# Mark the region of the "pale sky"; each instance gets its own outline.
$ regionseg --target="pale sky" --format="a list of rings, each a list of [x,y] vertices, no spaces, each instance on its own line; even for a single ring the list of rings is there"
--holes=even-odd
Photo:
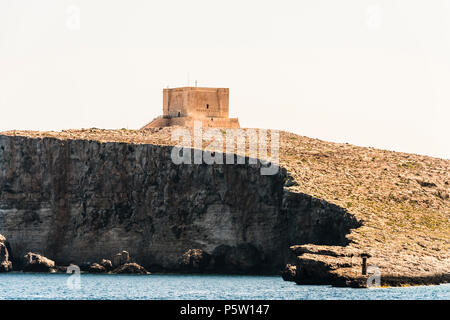
[[[0,0],[0,129],[58,130],[72,128],[139,128],[162,113],[162,88],[193,85],[230,88],[230,115],[238,117],[242,127],[281,129],[318,139],[428,155],[450,159],[450,0],[386,0],[340,0],[253,1],[247,0],[208,1],[82,0]]]

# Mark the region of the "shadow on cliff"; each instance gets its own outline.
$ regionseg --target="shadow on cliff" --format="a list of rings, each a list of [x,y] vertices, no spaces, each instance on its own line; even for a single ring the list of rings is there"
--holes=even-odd
[[[291,192],[286,190],[284,195],[282,209],[285,212],[287,221],[287,239],[288,245],[309,244],[326,245],[345,246],[351,242],[347,237],[352,229],[358,228],[363,225],[350,213],[346,209],[334,204],[307,194]]]

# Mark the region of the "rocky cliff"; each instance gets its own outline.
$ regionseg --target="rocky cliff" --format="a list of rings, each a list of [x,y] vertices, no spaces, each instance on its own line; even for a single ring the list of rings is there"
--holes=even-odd
[[[57,264],[92,262],[111,257],[114,253],[126,250],[150,271],[163,270],[179,270],[207,272],[275,273],[282,269],[286,260],[290,264],[283,274],[284,278],[302,284],[306,283],[363,286],[380,276],[382,285],[425,284],[450,282],[450,160],[323,141],[284,132],[279,133],[279,164],[283,169],[275,176],[261,176],[257,166],[245,165],[174,165],[168,157],[174,128],[158,128],[143,130],[106,130],[93,128],[58,132],[15,131],[0,133],[0,234],[7,236],[9,257],[13,260],[28,251],[38,252],[54,259]],[[361,254],[368,254],[367,275],[362,275]],[[203,141],[204,148],[210,141]]]
[[[102,142],[97,140],[76,138],[62,139],[58,137],[0,134],[0,234],[7,236],[13,257],[21,257],[28,251],[37,252],[52,259],[59,265],[72,263],[81,264],[100,260],[122,250],[129,250],[137,262],[150,270],[180,270],[183,256],[189,249],[200,249],[211,257],[204,269],[213,272],[264,273],[278,273],[287,260],[289,245],[304,243],[344,245],[348,243],[346,236],[352,228],[360,226],[357,220],[343,208],[302,193],[292,192],[285,188],[288,173],[283,169],[273,176],[260,175],[259,165],[175,165],[170,158],[172,147],[147,143]],[[21,267],[19,259],[14,267]]]

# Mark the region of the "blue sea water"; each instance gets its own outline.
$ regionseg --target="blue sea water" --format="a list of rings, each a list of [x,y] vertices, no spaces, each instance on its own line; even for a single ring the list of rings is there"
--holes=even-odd
[[[0,274],[0,299],[92,299],[107,300],[120,299],[274,299],[278,300],[287,299],[301,300],[336,299],[426,299],[434,300],[450,299],[450,284],[431,286],[392,288],[357,289],[347,288],[336,288],[328,286],[303,286],[290,282],[286,282],[277,276],[242,276],[220,275],[170,275],[166,274],[138,275],[106,275],[80,274],[79,288],[72,282],[68,283],[68,278],[74,276],[63,274],[37,274],[11,273],[9,274]]]

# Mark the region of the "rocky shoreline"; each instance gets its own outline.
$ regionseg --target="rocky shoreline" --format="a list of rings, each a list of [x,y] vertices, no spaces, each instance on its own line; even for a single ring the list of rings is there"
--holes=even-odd
[[[106,274],[152,274],[145,268],[134,261],[128,251],[124,250],[116,254],[110,259],[104,258],[97,262],[86,262],[78,264],[59,265],[49,258],[37,253],[29,252],[22,257],[13,259],[17,262],[17,266],[10,260],[11,254],[11,250],[6,237],[0,234],[0,273],[13,272],[54,273],[69,273],[76,271],[81,273]],[[242,255],[240,263],[236,260],[236,256],[229,254],[235,254],[231,248],[225,245],[220,247],[213,253],[209,254],[201,249],[189,249],[180,257],[177,269],[160,269],[156,271],[164,273],[234,273],[236,263],[252,264],[250,254],[257,254],[251,246],[240,248],[239,254]],[[243,252],[249,252],[244,255]]]
[[[450,273],[410,276],[390,274],[382,274],[379,268],[371,264],[371,255],[345,246],[322,246],[321,245],[291,245],[290,250],[294,258],[292,263],[287,264],[280,274],[283,280],[293,282],[300,285],[329,285],[337,287],[365,288],[422,285],[437,285],[450,282]],[[58,266],[53,260],[36,253],[29,252],[23,257],[22,268],[14,269],[12,263],[9,259],[10,253],[7,248],[8,244],[5,237],[0,234],[0,273],[13,272],[48,273],[75,273],[73,272],[96,274],[131,274],[150,275],[151,273],[131,259],[129,252],[125,250],[113,256],[111,260],[103,258],[100,262],[84,263],[80,265]],[[213,257],[200,249],[190,249],[181,256],[179,273],[208,273],[208,266]]]
[[[9,246],[6,238],[0,234],[0,273],[13,272],[47,273],[72,273],[76,272],[83,273],[93,273],[98,274],[102,273],[113,274],[152,274],[135,262],[133,262],[128,251],[123,251],[115,255],[112,260],[103,259],[98,263],[85,263],[79,266],[77,265],[71,264],[67,266],[56,265],[55,261],[48,258],[37,253],[29,252],[24,256],[18,260],[21,267],[15,269],[11,260],[10,262],[11,249],[8,249]]]
[[[415,275],[396,274],[389,271],[384,264],[380,264],[378,259],[365,252],[350,247],[338,246],[297,245],[289,247],[294,257],[292,263],[287,264],[282,273],[283,280],[295,282],[300,285],[331,285],[337,287],[368,288],[373,287],[390,287],[424,285],[437,285],[450,282],[450,273],[446,272],[438,273],[418,273]],[[398,264],[404,265],[412,261],[402,261]]]

